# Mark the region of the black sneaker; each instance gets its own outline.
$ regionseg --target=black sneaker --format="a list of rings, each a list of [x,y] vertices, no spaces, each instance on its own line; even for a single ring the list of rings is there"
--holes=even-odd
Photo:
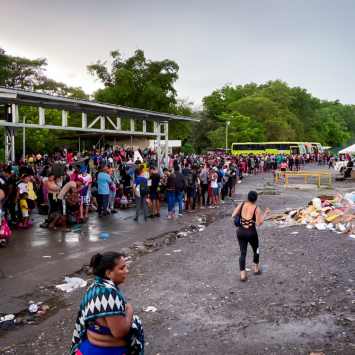
[[[160,213],[156,213],[158,214],[155,214],[155,217],[160,217]]]
[[[98,217],[103,217],[101,213],[99,213]]]
[[[155,215],[152,215],[152,214],[147,217],[148,218],[155,218]]]
[[[112,210],[111,213],[111,214],[115,214],[118,213],[116,210]]]
[[[240,280],[242,282],[246,282],[248,279],[247,275],[246,277]]]

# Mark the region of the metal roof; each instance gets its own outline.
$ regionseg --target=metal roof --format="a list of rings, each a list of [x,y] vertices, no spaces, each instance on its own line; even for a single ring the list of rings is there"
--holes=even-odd
[[[27,106],[32,106],[62,110],[72,112],[90,113],[99,115],[114,116],[125,118],[130,118],[139,120],[154,121],[158,122],[175,121],[189,122],[194,121],[198,122],[200,120],[194,118],[158,112],[106,103],[97,102],[88,100],[59,96],[31,91],[0,86],[0,104],[15,104]]]

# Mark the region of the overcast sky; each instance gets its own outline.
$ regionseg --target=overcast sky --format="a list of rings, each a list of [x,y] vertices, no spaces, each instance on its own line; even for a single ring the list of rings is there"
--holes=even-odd
[[[260,84],[270,80],[280,79],[292,86],[301,86],[318,98],[330,100],[338,99],[343,103],[355,103],[354,83],[355,48],[354,44],[355,24],[354,18],[355,0],[203,0],[124,0],[63,0],[59,1],[37,0],[0,0],[1,9],[0,34],[0,45],[8,54],[25,56],[30,58],[45,57],[49,63],[47,71],[48,76],[73,86],[82,86],[87,93],[91,93],[100,86],[86,71],[86,65],[99,60],[108,60],[110,51],[117,49],[127,57],[131,56],[137,47],[143,49],[148,59],[157,60],[170,59],[176,61],[180,68],[176,86],[179,97],[189,97],[199,106],[203,97],[229,82],[233,85],[255,82]]]

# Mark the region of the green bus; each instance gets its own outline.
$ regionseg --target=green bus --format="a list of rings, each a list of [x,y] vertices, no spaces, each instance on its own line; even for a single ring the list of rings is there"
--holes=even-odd
[[[245,155],[254,154],[299,154],[306,154],[307,152],[304,143],[300,142],[249,142],[247,143],[232,143],[231,150],[231,155],[237,155],[241,154]]]
[[[321,144],[320,143],[316,143],[312,142],[313,143],[310,143],[313,147],[315,153],[323,153],[323,149]]]

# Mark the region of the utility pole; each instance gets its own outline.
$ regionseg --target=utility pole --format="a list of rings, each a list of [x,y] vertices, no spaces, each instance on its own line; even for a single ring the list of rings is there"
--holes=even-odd
[[[227,154],[228,146],[228,126],[230,125],[230,121],[226,121],[226,152]]]

